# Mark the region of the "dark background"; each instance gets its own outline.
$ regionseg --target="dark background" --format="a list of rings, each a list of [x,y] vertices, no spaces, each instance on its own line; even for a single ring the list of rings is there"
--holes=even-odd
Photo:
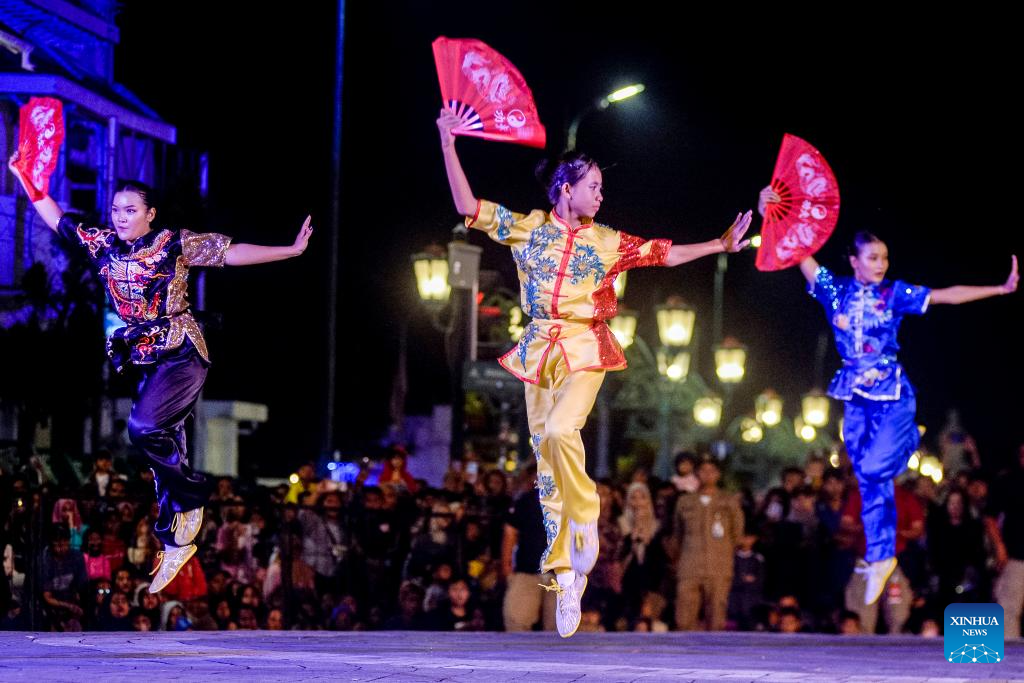
[[[1017,56],[1008,18],[936,13],[907,20],[861,8],[827,16],[742,15],[700,16],[683,4],[684,22],[640,4],[552,8],[528,3],[348,2],[346,21],[339,314],[337,445],[353,451],[367,447],[385,431],[401,319],[410,321],[409,414],[448,398],[442,340],[417,304],[409,256],[431,242],[444,243],[457,219],[450,199],[434,122],[441,101],[429,43],[438,35],[481,38],[515,63],[529,82],[548,130],[548,152],[560,150],[571,116],[618,85],[641,80],[648,88],[642,96],[584,119],[577,144],[608,167],[601,221],[643,236],[699,242],[719,235],[738,211],[753,207],[759,189],[768,183],[783,132],[802,136],[823,151],[840,181],[843,209],[836,232],[818,259],[845,273],[844,247],[856,230],[869,229],[889,242],[892,276],[932,286],[1003,283],[1013,253],[1024,253],[1017,210],[1020,145]],[[116,77],[178,128],[181,143],[211,152],[210,208],[200,221],[245,242],[288,244],[308,211],[319,229],[301,260],[215,272],[209,277],[208,307],[224,313],[224,329],[211,335],[214,364],[206,396],[268,402],[272,419],[245,446],[265,474],[278,474],[319,453],[323,421],[330,136],[336,15],[329,2],[225,12],[224,5],[188,0],[173,3],[127,2],[121,15]],[[949,407],[958,407],[990,464],[1003,463],[1021,440],[1020,294],[961,307],[939,306],[903,324],[903,361],[919,392],[919,418],[936,434]],[[814,348],[826,321],[796,272],[758,273],[751,252],[732,258],[726,280],[724,329],[749,346],[748,373],[735,398],[742,405],[768,385],[783,393],[792,414],[802,393],[828,379],[839,360],[830,346],[823,379],[814,376]],[[474,191],[521,211],[545,206],[532,172],[540,152],[511,145],[462,139],[458,147]],[[640,333],[655,340],[652,307],[670,294],[680,294],[697,308],[701,374],[712,376],[709,348],[714,258],[675,269],[631,272],[625,305],[642,312]],[[513,261],[502,248],[474,234],[485,247],[483,266],[503,271],[507,285],[515,285]]]

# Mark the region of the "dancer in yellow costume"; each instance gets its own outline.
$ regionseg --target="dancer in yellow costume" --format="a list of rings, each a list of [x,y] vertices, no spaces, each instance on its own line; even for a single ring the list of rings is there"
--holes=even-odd
[[[673,245],[666,239],[645,240],[593,222],[602,202],[602,172],[595,162],[581,153],[569,153],[556,163],[537,168],[552,207],[551,211],[535,210],[524,216],[497,204],[475,198],[456,154],[452,130],[461,124],[461,118],[442,108],[438,123],[448,178],[457,210],[466,217],[467,226],[485,231],[496,242],[511,247],[520,280],[522,309],[532,318],[517,346],[500,358],[501,365],[525,383],[526,406],[533,447],[538,460],[538,486],[548,546],[542,558],[541,572],[554,571],[556,579],[548,589],[558,591],[557,627],[562,638],[574,634],[580,622],[580,600],[598,554],[597,522],[600,504],[595,485],[585,471],[585,455],[580,432],[592,408],[606,371],[625,369],[627,360],[605,321],[616,315],[615,277],[628,269],[646,266],[676,266],[707,255],[739,251],[749,244],[742,239],[751,221],[751,213],[740,214],[721,238],[697,244]]]

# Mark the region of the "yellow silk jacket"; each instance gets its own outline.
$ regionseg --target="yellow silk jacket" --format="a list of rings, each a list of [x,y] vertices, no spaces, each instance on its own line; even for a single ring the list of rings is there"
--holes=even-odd
[[[574,229],[554,211],[535,210],[527,214],[514,213],[504,206],[480,199],[475,217],[466,219],[467,226],[485,231],[495,242],[511,247],[520,280],[522,310],[532,319],[517,345],[498,360],[502,366],[524,382],[543,384],[540,371],[548,354],[557,344],[570,372],[586,370],[621,370],[627,366],[622,350],[606,322],[618,312],[613,283],[619,273],[638,267],[664,265],[672,241],[663,239],[645,240],[594,222],[587,222]]]

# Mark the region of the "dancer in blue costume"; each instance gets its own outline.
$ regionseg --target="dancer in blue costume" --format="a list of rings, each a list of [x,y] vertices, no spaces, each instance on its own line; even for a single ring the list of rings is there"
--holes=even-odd
[[[862,493],[862,516],[867,542],[865,565],[858,570],[866,574],[865,605],[876,602],[895,567],[896,512],[894,498],[894,480],[904,469],[919,444],[914,389],[897,359],[897,332],[904,315],[922,315],[931,304],[959,304],[1012,293],[1018,288],[1017,256],[1012,256],[1012,269],[1005,284],[994,286],[955,286],[936,290],[885,278],[889,264],[886,244],[869,232],[858,232],[848,254],[853,276],[838,276],[809,256],[799,266],[809,285],[809,293],[825,307],[843,364],[832,380],[827,394],[845,403],[843,437]],[[769,186],[760,193],[759,210],[763,216],[765,205],[781,199]]]

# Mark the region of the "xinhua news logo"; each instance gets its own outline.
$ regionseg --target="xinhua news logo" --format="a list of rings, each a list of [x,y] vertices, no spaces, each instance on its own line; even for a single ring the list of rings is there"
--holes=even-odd
[[[955,603],[946,607],[944,615],[944,644],[946,661],[953,663],[1000,663],[1005,655],[1004,646],[1004,609],[998,604],[985,603],[981,604]]]

